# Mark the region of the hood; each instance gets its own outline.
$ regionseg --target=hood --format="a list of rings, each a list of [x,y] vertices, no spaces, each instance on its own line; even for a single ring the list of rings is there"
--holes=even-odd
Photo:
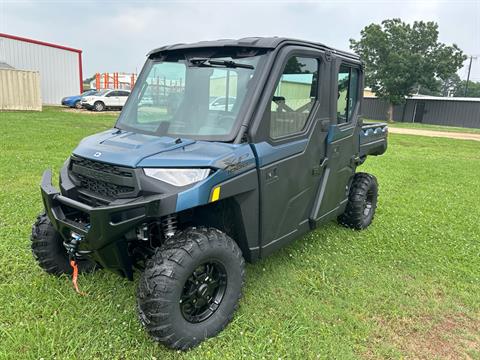
[[[217,142],[199,141],[188,139],[176,139],[171,137],[147,135],[113,129],[84,138],[72,154],[93,160],[128,167],[208,167],[216,168],[225,166],[218,161],[233,154],[238,148],[249,145],[237,145]]]
[[[64,98],[63,100],[68,101],[80,99],[83,96],[79,95],[74,95],[76,96],[69,96]]]

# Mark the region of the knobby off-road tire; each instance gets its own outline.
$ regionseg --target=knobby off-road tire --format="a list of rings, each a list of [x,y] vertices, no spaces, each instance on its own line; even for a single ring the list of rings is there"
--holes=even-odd
[[[378,184],[376,178],[372,175],[365,173],[355,173],[350,189],[348,198],[348,202],[344,213],[338,217],[338,222],[344,226],[350,228],[357,230],[361,230],[366,228],[372,223],[377,205],[378,193]]]
[[[213,228],[197,227],[184,230],[166,241],[147,262],[145,270],[140,279],[137,296],[137,302],[140,321],[154,339],[171,348],[185,350],[195,346],[205,339],[216,335],[230,322],[238,306],[244,281],[245,263],[240,249],[232,239],[222,232]],[[211,300],[206,300],[202,295],[210,296]]]
[[[71,274],[72,270],[66,250],[63,245],[63,240],[59,233],[54,228],[45,212],[38,216],[36,221],[32,227],[31,240],[31,248],[34,257],[42,269],[48,273],[58,276],[65,274]],[[80,273],[87,273],[96,270],[96,264],[88,259],[83,259],[78,261],[78,268]]]

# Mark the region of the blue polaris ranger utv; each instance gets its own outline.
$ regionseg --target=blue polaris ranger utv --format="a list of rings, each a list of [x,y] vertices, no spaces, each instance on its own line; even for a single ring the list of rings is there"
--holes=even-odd
[[[59,190],[52,186],[52,172],[46,170],[40,186],[45,210],[34,224],[31,238],[33,254],[44,271],[56,275],[89,272],[104,267],[132,280],[134,268],[141,271],[137,296],[139,318],[153,339],[175,349],[187,349],[220,332],[230,321],[239,303],[244,279],[244,259],[253,263],[332,219],[349,228],[364,229],[372,222],[377,204],[377,182],[375,176],[355,171],[368,155],[381,155],[387,148],[387,128],[385,124],[363,125],[359,118],[363,88],[363,68],[358,56],[315,43],[283,38],[246,38],[165,46],[151,51],[131,95],[113,128],[82,140],[60,171]]]

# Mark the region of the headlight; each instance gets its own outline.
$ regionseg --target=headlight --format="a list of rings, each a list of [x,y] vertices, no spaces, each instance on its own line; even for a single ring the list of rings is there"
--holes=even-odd
[[[184,169],[162,168],[144,168],[145,175],[170,184],[176,186],[185,186],[202,180],[206,178],[210,173],[210,169]]]

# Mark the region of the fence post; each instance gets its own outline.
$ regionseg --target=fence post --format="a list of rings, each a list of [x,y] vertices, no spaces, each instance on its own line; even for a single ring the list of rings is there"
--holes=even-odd
[[[130,88],[133,89],[135,82],[135,74],[131,74]]]
[[[107,89],[109,88],[109,73],[104,73],[104,88]]]

